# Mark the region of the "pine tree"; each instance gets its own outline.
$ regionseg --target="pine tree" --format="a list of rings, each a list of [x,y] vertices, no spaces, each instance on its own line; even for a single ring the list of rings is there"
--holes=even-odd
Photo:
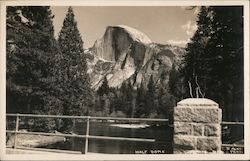
[[[69,7],[65,18],[63,24],[63,26],[59,34],[58,42],[61,50],[60,71],[59,73],[61,78],[61,82],[60,84],[62,100],[64,100],[64,104],[63,106],[65,115],[79,115],[88,114],[89,109],[93,104],[93,93],[90,87],[89,78],[87,72],[87,67],[86,60],[84,55],[83,42],[81,36],[77,27],[77,22],[76,22],[72,7]]]
[[[135,92],[133,88],[133,87],[130,82],[128,82],[124,81],[121,86],[119,90],[119,99],[118,103],[119,102],[118,106],[120,106],[116,109],[122,111],[127,117],[131,117],[133,115],[135,106],[134,102],[133,101],[135,100],[133,100],[135,96],[134,96],[133,92]]]
[[[244,100],[243,83],[243,7],[234,7],[228,6],[226,7],[211,7],[209,12],[212,12],[213,20],[211,27],[213,32],[206,48],[210,58],[214,58],[209,62],[209,69],[210,67],[209,76],[211,79],[208,80],[209,85],[209,96],[219,103],[221,108],[223,109],[223,118],[226,120],[243,120],[243,114],[244,108],[243,104]]]
[[[136,96],[136,104],[135,117],[142,117],[140,116],[144,113],[145,109],[145,103],[146,105],[145,99],[146,91],[144,87],[142,82],[141,81],[141,85],[137,87]]]
[[[136,94],[133,86],[130,82],[128,82],[126,91],[125,95],[126,105],[126,115],[129,117],[134,117],[135,105]]]
[[[53,74],[52,70],[53,66],[52,59],[57,48],[54,37],[54,31],[52,21],[53,16],[48,6],[40,7],[26,7],[21,6],[17,7],[7,7],[7,111],[26,113],[33,113],[36,111],[46,111],[48,97],[51,101],[53,96],[51,93],[51,85]]]
[[[176,100],[179,101],[187,97],[189,96],[186,94],[186,90],[187,90],[184,86],[184,79],[182,74],[179,70],[179,69],[180,68],[176,69],[176,65],[174,64],[173,63],[171,70],[169,74],[169,79],[168,86],[169,94],[170,94],[174,97],[175,97]],[[163,84],[162,86],[164,86]]]
[[[46,6],[41,7],[33,6],[26,7],[22,6],[15,7],[10,5],[7,9],[7,70],[6,74],[7,78],[6,90],[7,96],[7,112],[47,114],[61,114],[61,102],[56,96],[57,91],[54,85],[55,81],[54,65],[55,59],[58,49],[54,36],[54,31],[52,22],[53,16],[51,12],[50,7]],[[31,127],[26,127],[33,130],[46,131],[55,128],[55,120],[46,120],[47,124],[44,124],[45,119],[36,119],[35,123]]]
[[[187,53],[184,58],[183,65],[182,74],[192,87],[187,87],[190,91],[189,93],[195,97],[198,95],[202,95],[215,101],[219,104],[223,112],[223,119],[231,121],[234,120],[243,120],[243,114],[244,108],[243,104],[244,100],[243,81],[243,8],[239,6],[226,6],[224,7],[213,6],[209,7],[202,7],[197,22],[198,28],[186,49]],[[201,91],[197,90],[199,86]]]
[[[156,87],[154,83],[153,77],[151,74],[147,87],[147,89],[145,97],[145,101],[146,101],[145,105],[145,109],[144,113],[146,117],[149,117],[151,114],[152,116],[156,114],[157,104],[156,102],[157,98]]]
[[[110,91],[110,89],[108,83],[107,78],[105,77],[101,86],[98,88],[97,93],[101,96],[105,94],[107,95]]]
[[[210,35],[211,33],[211,16],[208,7],[202,6],[198,15],[197,25],[198,27],[194,35],[191,39],[191,40],[188,44],[186,49],[186,53],[184,56],[184,62],[183,67],[181,71],[182,75],[184,75],[184,82],[186,85],[186,91],[188,91],[189,98],[190,97],[204,97],[206,90],[207,85],[206,84],[206,80],[209,79],[208,74],[207,75],[209,68],[208,70],[207,61],[208,59],[206,49],[206,45],[208,41],[211,37]]]

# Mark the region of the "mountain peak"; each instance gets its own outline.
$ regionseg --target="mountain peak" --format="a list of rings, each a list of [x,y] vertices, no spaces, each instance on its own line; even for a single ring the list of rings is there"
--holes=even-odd
[[[108,26],[108,28],[120,28],[126,31],[134,41],[140,42],[145,44],[149,44],[152,43],[152,42],[148,36],[144,33],[143,33],[140,31],[134,28],[124,25],[117,25],[115,26]]]
[[[163,82],[167,84],[169,76],[170,71],[173,63],[178,62],[178,55],[181,51],[181,49],[172,47],[171,45],[165,45],[157,44],[153,42],[149,39],[147,35],[131,27],[124,25],[117,25],[113,26],[108,26],[102,38],[98,39],[88,53],[92,53],[88,56],[93,58],[92,62],[90,59],[89,64],[91,83],[94,89],[97,89],[101,84],[104,78],[106,77],[108,81],[109,87],[118,87],[125,81],[129,81],[135,86],[141,85],[142,83],[146,86],[147,83],[152,74],[155,80],[156,78],[158,83]]]
[[[147,35],[131,27],[124,25],[118,25],[114,26],[108,26],[102,38],[98,39],[95,43],[91,50],[95,55],[106,60],[113,61],[117,61],[121,55],[133,45],[137,44],[141,44],[142,46],[149,45],[153,42],[148,38],[148,36]],[[139,50],[137,47],[135,50]]]

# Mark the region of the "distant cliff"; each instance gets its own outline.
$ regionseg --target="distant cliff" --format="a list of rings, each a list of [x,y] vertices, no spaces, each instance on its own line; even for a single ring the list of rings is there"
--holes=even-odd
[[[135,87],[142,84],[146,85],[148,82],[151,75],[156,83],[168,83],[169,78],[169,74],[173,64],[178,64],[180,59],[184,52],[184,49],[176,46],[157,44],[152,42],[146,35],[135,29],[127,26],[121,25],[116,26],[109,26],[106,30],[104,36],[96,41],[91,49],[84,51],[87,57],[88,65],[88,72],[90,75],[92,88],[97,89],[102,83],[104,77],[107,77],[108,83],[110,87],[118,87],[125,81],[130,81]]]

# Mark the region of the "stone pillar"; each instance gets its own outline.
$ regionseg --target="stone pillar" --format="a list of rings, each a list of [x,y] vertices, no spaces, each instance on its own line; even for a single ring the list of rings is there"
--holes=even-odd
[[[177,103],[177,107],[175,107],[174,112],[174,138],[173,142],[174,154],[185,153],[199,154],[208,153],[221,153],[221,127],[220,123],[222,118],[221,109],[219,108],[217,103],[211,100],[203,98],[189,98],[181,101]]]

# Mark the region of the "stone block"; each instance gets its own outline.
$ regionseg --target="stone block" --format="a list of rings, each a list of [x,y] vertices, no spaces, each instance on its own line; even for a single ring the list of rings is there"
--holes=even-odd
[[[204,123],[220,123],[221,121],[220,114],[219,114],[221,110],[218,108],[194,108],[192,109],[193,115],[192,120],[193,122]]]
[[[191,117],[192,113],[192,109],[190,108],[185,108],[183,107],[179,108],[181,107],[178,107],[174,108],[174,121],[185,122],[190,122],[192,121]]]
[[[200,106],[205,107],[203,106],[209,107],[213,106],[214,107],[218,107],[218,104],[212,100],[205,98],[188,98],[183,100],[182,100],[176,104],[178,105],[176,106]]]
[[[176,107],[174,110],[174,121],[187,122],[205,123],[220,123],[221,121],[221,109],[217,108],[209,108],[203,107],[205,108],[189,107]]]
[[[176,122],[174,124],[174,134],[177,135],[179,134],[184,135],[192,135],[192,125],[188,123]]]
[[[196,145],[195,138],[191,136],[181,135],[174,135],[174,151],[176,151],[176,153],[180,153],[179,152],[181,153],[185,151],[194,150],[195,150]]]
[[[203,138],[197,138],[197,150],[210,152],[219,151],[220,151],[220,147],[221,143],[220,138],[216,137],[212,137],[208,138],[209,137],[205,137]]]
[[[193,135],[196,136],[202,136],[203,134],[203,125],[201,124],[193,124]]]
[[[221,134],[221,129],[220,131],[221,126],[218,124],[207,124],[205,125],[204,126],[204,135],[207,136],[218,136],[218,138]]]

